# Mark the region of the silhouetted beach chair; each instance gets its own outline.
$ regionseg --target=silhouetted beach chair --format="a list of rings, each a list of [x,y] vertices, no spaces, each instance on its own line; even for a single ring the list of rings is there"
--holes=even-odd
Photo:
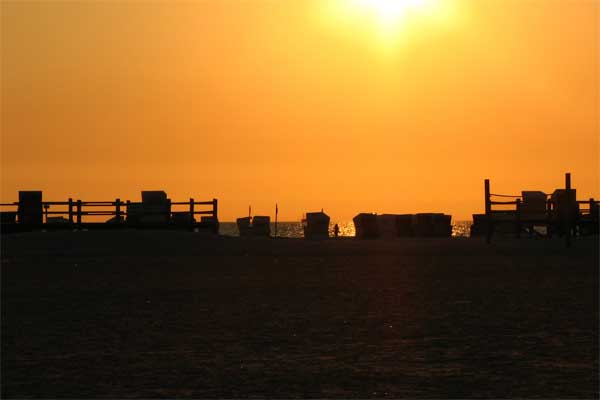
[[[172,212],[171,219],[171,221],[175,227],[188,227],[193,225],[197,221],[191,216],[190,212],[186,211],[180,211],[178,212]]]
[[[143,212],[140,221],[143,225],[165,225],[170,221],[171,211],[171,201],[167,198],[167,194],[163,191],[142,191],[142,204]]]
[[[379,237],[379,231],[377,221],[377,215],[369,213],[360,213],[353,218],[353,222],[355,226],[355,234],[357,238],[366,239],[371,239]]]
[[[397,215],[393,214],[383,214],[376,216],[377,220],[379,236],[383,238],[394,238],[398,237],[397,220]]]
[[[241,218],[237,218],[236,222],[237,224],[238,231],[240,236],[249,236],[252,234],[251,227],[251,217],[243,217]]]
[[[547,202],[547,196],[544,192],[538,191],[522,191],[521,213],[520,217],[521,219],[522,227],[528,232],[531,237],[537,232],[533,229],[537,226],[546,226],[548,221]]]
[[[403,214],[401,215],[396,215],[396,224],[397,232],[399,237],[409,237],[414,235],[412,223],[413,221],[413,214]]]
[[[567,233],[567,226],[570,226],[572,230],[576,227],[579,221],[579,205],[576,200],[576,189],[570,189],[570,195],[568,195],[566,189],[556,189],[551,196],[551,200],[554,205],[552,215],[552,228],[560,237]]]
[[[252,236],[261,236],[266,237],[270,236],[270,216],[254,216],[252,219]]]
[[[18,214],[18,221],[20,224],[33,225],[42,225],[43,221],[42,191],[19,191],[19,202],[17,214]]]
[[[306,216],[302,221],[304,237],[308,239],[325,239],[329,238],[329,229],[330,217],[323,212],[308,212]]]

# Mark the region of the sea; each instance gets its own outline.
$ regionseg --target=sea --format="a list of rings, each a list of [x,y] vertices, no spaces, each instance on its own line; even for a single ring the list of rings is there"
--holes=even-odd
[[[278,222],[276,227],[275,223],[271,223],[271,235],[273,236],[289,238],[303,238],[303,231],[301,222]],[[338,224],[340,232],[339,231],[339,236],[346,237],[355,237],[355,228],[352,221],[342,221],[344,222],[331,222],[329,228],[330,236],[334,236],[333,229],[336,223]],[[458,221],[453,223],[452,228],[453,229],[452,234],[453,237],[468,237],[470,233],[471,221]],[[221,235],[232,236],[239,236],[239,232],[235,222],[220,222],[219,229]]]

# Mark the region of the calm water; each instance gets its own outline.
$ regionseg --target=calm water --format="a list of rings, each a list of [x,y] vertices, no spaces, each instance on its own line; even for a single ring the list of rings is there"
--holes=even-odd
[[[279,222],[277,229],[277,236],[282,237],[295,238],[299,238],[303,237],[302,223],[298,222]],[[458,221],[453,223],[453,236],[458,237],[468,237],[471,225],[471,221]],[[232,236],[240,236],[235,222],[220,222],[220,234]],[[355,237],[355,229],[352,221],[347,221],[345,222],[337,222],[340,229],[340,236],[347,237]],[[330,237],[334,235],[333,228],[336,222],[332,222],[329,229],[330,233]],[[271,234],[275,236],[275,224],[271,222]]]

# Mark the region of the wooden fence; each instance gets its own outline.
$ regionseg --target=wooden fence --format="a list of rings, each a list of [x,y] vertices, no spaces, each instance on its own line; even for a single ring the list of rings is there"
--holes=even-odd
[[[542,226],[546,227],[546,234],[549,238],[556,232],[565,238],[566,245],[570,247],[573,234],[581,234],[582,230],[578,229],[585,223],[596,227],[597,232],[599,202],[591,198],[587,200],[576,200],[573,194],[571,186],[571,173],[565,173],[565,204],[560,205],[564,210],[560,210],[552,199],[547,199],[545,212],[542,216],[538,215],[533,217],[523,212],[522,208],[523,202],[520,196],[491,194],[489,178],[484,180],[485,203],[486,242],[490,243],[496,225],[509,222],[514,223],[514,231],[517,238],[521,237],[524,227]],[[492,200],[492,197],[512,197],[516,200],[504,201]],[[493,209],[493,206],[505,207],[514,206],[513,210],[503,210]]]
[[[190,228],[208,228],[218,233],[218,200],[214,199],[210,201],[196,201],[191,197],[189,201],[179,202],[166,202],[167,210],[155,211],[143,210],[141,216],[164,216],[164,223],[146,223],[132,220],[130,213],[131,205],[144,205],[139,202],[123,201],[118,198],[113,201],[86,201],[69,199],[66,201],[41,201],[43,219],[40,227],[58,229],[62,227],[85,228],[110,227],[171,227],[176,226]],[[3,216],[2,224],[6,231],[8,225],[14,225],[13,228],[32,228],[34,224],[26,224],[22,223],[21,209],[18,202],[0,204],[0,211]],[[89,217],[102,217],[113,217],[106,222],[96,222],[84,221]],[[186,215],[186,223],[176,222],[174,216]],[[200,221],[195,221],[195,216],[201,216]]]

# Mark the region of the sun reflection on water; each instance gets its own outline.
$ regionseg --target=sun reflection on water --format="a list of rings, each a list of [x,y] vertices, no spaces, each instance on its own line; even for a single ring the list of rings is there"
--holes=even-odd
[[[277,236],[287,238],[303,238],[303,233],[302,224],[299,222],[279,222],[277,226]],[[355,227],[353,221],[346,221],[336,222],[334,221],[330,223],[329,230],[330,237],[334,237],[334,227],[337,222],[339,229],[339,237],[355,237]],[[453,237],[468,237],[470,234],[471,221],[458,221],[453,223],[452,228],[453,229],[452,234]],[[240,236],[235,222],[222,222],[220,225],[220,234],[230,236]],[[271,235],[274,236],[276,231],[274,223],[271,223]]]

